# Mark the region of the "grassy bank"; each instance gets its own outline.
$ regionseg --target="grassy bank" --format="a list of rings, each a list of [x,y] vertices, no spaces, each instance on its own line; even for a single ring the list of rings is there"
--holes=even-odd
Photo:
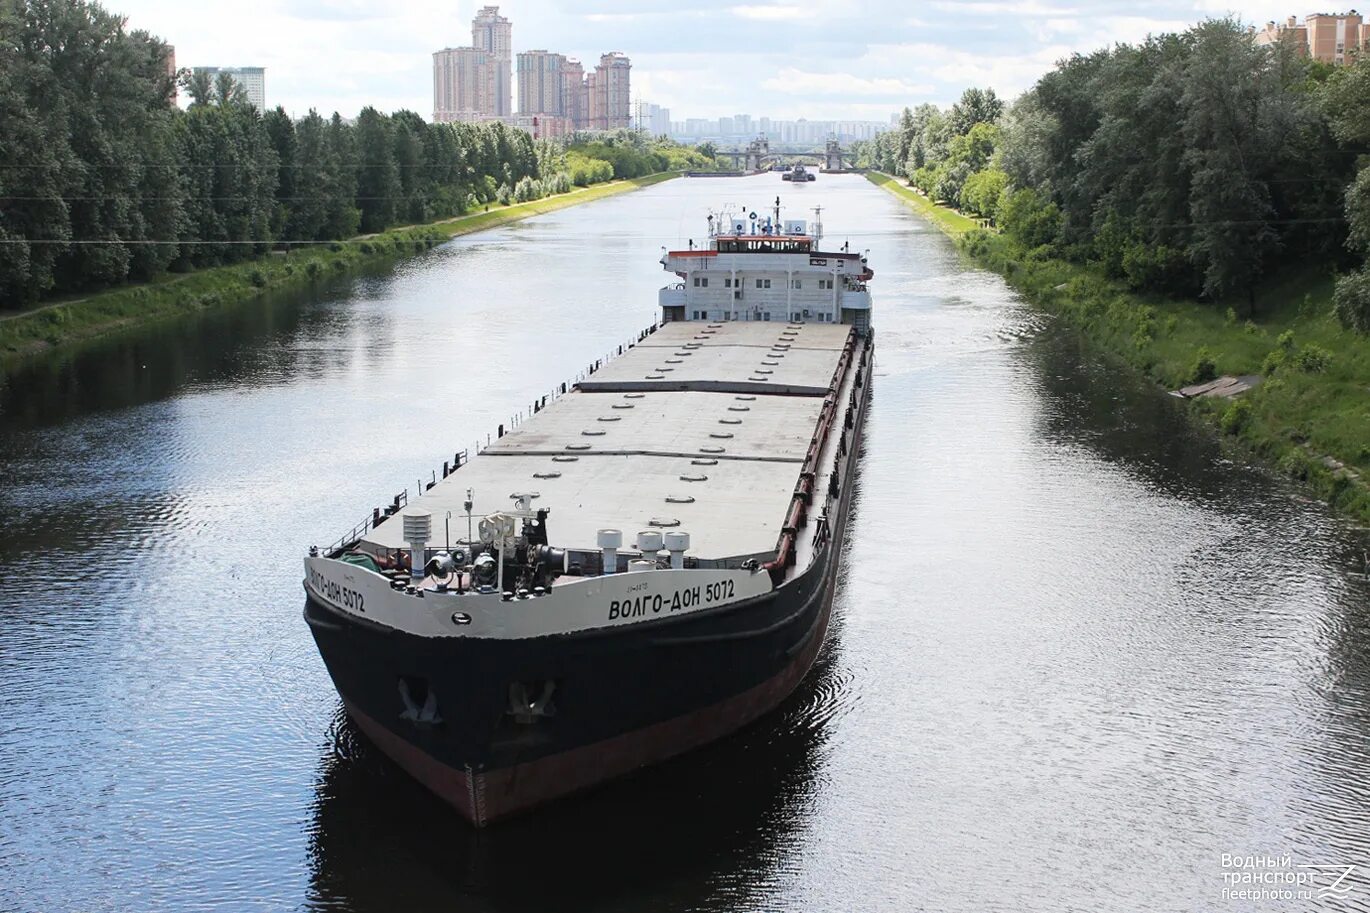
[[[975,220],[952,210],[935,204],[922,194],[890,175],[877,172],[869,171],[865,174],[870,181],[899,197],[949,236],[956,237],[966,232],[978,228]]]
[[[27,358],[147,321],[250,299],[267,291],[304,287],[327,276],[346,273],[368,262],[418,253],[452,237],[487,229],[524,218],[619,194],[678,176],[673,171],[634,179],[604,183],[529,202],[500,206],[427,225],[399,228],[342,242],[297,247],[287,252],[275,252],[248,262],[165,276],[144,284],[125,286],[11,315],[0,315],[0,374]]]
[[[1038,251],[1025,251],[1008,236],[954,228],[956,215],[902,186],[888,175],[871,175],[871,180],[910,202],[956,240],[961,248],[980,264],[999,273],[1030,302],[1068,321],[1094,341],[1170,389],[1217,375],[1263,375],[1261,386],[1237,399],[1194,399],[1188,407],[1234,442],[1251,449],[1290,476],[1307,483],[1321,497],[1345,513],[1370,522],[1370,410],[1370,341],[1343,328],[1331,314],[1332,270],[1310,267],[1268,283],[1258,299],[1255,315],[1244,317],[1245,302],[1227,305],[1174,300],[1133,292],[1095,268],[1058,260]]]

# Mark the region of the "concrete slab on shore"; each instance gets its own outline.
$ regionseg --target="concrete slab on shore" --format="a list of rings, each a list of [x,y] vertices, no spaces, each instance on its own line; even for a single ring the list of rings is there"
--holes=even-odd
[[[1258,385],[1263,378],[1259,375],[1244,375],[1242,376],[1224,376],[1208,382],[1187,386],[1171,392],[1171,395],[1183,398],[1212,397],[1231,398],[1246,392]]]

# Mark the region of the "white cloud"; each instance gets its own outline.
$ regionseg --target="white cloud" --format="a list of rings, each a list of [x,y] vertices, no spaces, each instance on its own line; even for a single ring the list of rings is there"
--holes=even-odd
[[[826,73],[802,71],[795,68],[785,68],[762,82],[762,88],[781,93],[804,96],[815,95],[830,95],[851,96],[853,101],[875,97],[888,97],[898,99],[906,99],[927,94],[934,90],[932,86],[913,84],[897,78],[866,78],[847,73]]]
[[[813,6],[795,6],[776,4],[774,5],[746,5],[732,7],[729,11],[735,16],[746,19],[766,21],[805,19],[816,17],[818,10]]]
[[[619,49],[632,57],[634,94],[670,107],[675,120],[747,112],[780,118],[849,116],[868,108],[876,119],[909,103],[954,101],[968,85],[989,85],[1008,97],[1028,87],[1059,58],[1185,26],[1206,16],[1226,14],[1234,5],[1244,21],[1261,22],[1288,14],[1288,0],[977,0],[927,0],[912,7],[906,0],[695,0],[687,8],[672,0],[503,0],[500,10],[513,21],[514,50],[545,48],[575,56],[592,66],[602,52]],[[239,0],[230,16],[216,6],[175,0],[104,0],[129,17],[130,27],[149,30],[176,45],[179,65],[265,65],[268,103],[300,114],[312,107],[352,115],[368,103],[389,111],[403,106],[427,115],[431,109],[431,54],[438,49],[470,42],[470,19],[484,0]]]

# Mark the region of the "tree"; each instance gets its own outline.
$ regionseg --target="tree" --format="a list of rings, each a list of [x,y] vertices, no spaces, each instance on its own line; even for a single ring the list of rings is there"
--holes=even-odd
[[[1004,112],[1004,104],[997,96],[993,89],[968,88],[963,93],[959,101],[954,104],[948,116],[949,124],[953,133],[957,135],[966,135],[978,124],[996,124]]]
[[[1195,28],[1195,46],[1184,67],[1182,103],[1185,114],[1182,130],[1186,146],[1184,160],[1192,171],[1190,214],[1194,224],[1189,257],[1202,265],[1204,292],[1214,298],[1245,290],[1249,308],[1254,310],[1256,284],[1265,269],[1265,259],[1279,247],[1279,236],[1271,221],[1276,217],[1267,183],[1281,147],[1294,127],[1289,99],[1270,63],[1269,51],[1255,45],[1238,21],[1226,19],[1209,21]]]
[[[999,200],[1008,185],[1008,177],[1004,172],[997,169],[987,169],[971,175],[963,185],[960,195],[961,208],[985,219],[995,219]]]

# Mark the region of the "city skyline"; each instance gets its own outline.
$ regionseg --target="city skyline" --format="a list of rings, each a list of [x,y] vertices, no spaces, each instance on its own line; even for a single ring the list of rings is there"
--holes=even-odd
[[[747,109],[778,119],[884,120],[907,104],[952,102],[967,85],[988,86],[1010,99],[1029,86],[1059,58],[1184,27],[1204,17],[1232,13],[1256,28],[1304,11],[1274,0],[1234,4],[1216,0],[1136,2],[1121,15],[1115,3],[1087,0],[933,0],[915,12],[897,2],[701,3],[685,11],[658,1],[594,0],[571,8],[545,0],[501,4],[501,12],[519,25],[519,49],[543,48],[583,59],[588,72],[603,49],[620,50],[632,59],[633,98],[671,109],[673,119],[716,118]],[[226,17],[170,0],[113,0],[111,8],[129,17],[129,29],[147,29],[175,46],[183,67],[245,60],[272,72],[271,104],[300,115],[312,107],[353,117],[364,105],[432,114],[432,53],[441,47],[465,45],[482,0],[454,4],[423,0],[391,5],[374,0],[248,0],[243,16]]]

